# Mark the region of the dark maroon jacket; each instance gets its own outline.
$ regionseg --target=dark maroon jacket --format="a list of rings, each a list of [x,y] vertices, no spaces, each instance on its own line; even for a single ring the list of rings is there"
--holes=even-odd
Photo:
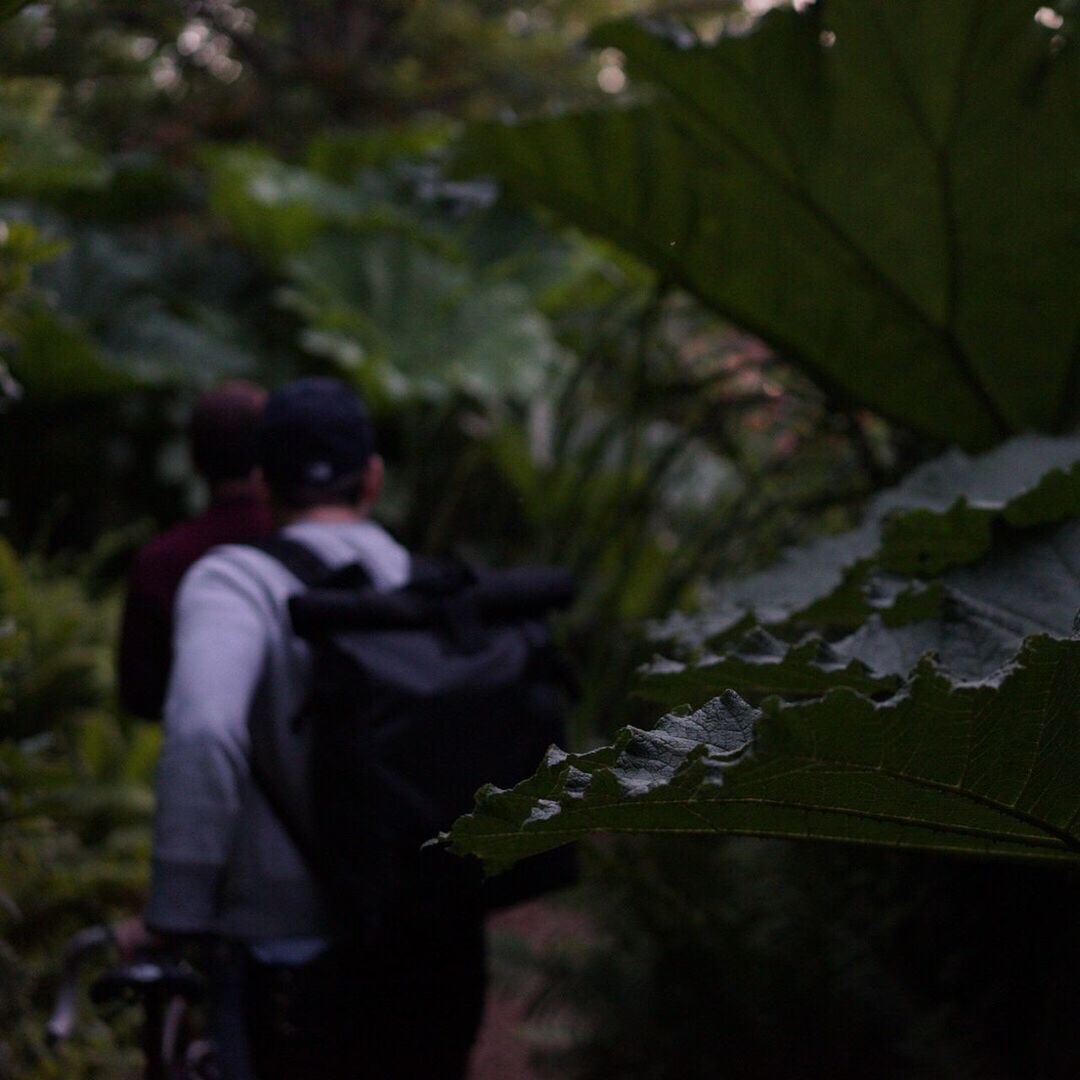
[[[237,495],[214,500],[205,512],[191,520],[179,524],[151,540],[137,554],[130,574],[122,624],[118,666],[118,688],[121,705],[130,713],[150,719],[160,719],[171,661],[173,604],[181,580],[188,568],[215,545],[257,540],[271,533],[273,525],[269,510],[252,495]]]

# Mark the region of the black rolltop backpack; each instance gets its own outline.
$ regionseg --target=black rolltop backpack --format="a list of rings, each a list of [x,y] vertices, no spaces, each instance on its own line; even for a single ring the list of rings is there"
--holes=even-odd
[[[308,587],[289,601],[293,630],[312,645],[313,665],[307,701],[296,723],[310,725],[310,788],[314,830],[304,836],[255,763],[256,778],[304,856],[323,891],[341,936],[370,947],[393,949],[398,939],[410,943],[481,911],[530,899],[575,880],[574,854],[569,848],[527,859],[508,872],[485,881],[478,863],[426,843],[472,808],[476,791],[486,783],[508,788],[533,773],[551,743],[565,744],[566,680],[545,626],[545,615],[572,602],[575,587],[568,572],[547,568],[483,571],[455,561],[413,558],[410,582],[394,591],[376,591],[358,564],[331,573],[311,550],[279,535],[256,546],[279,560]]]

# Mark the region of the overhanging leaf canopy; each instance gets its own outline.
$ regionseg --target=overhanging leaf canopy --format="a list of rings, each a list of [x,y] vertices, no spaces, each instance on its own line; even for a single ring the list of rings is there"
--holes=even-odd
[[[462,168],[494,172],[507,186],[624,247],[731,319],[763,336],[827,386],[917,430],[972,448],[987,446],[1013,431],[1059,429],[1072,419],[1080,273],[1073,246],[1080,219],[1080,67],[1075,46],[1057,47],[1034,17],[1037,0],[827,0],[802,13],[775,11],[752,34],[707,45],[674,39],[629,21],[606,26],[594,35],[595,44],[625,52],[630,73],[661,88],[654,105],[520,124],[477,126],[467,136]]]

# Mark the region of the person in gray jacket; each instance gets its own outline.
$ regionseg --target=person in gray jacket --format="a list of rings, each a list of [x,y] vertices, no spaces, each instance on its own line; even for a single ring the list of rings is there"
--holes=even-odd
[[[165,705],[164,738],[158,773],[151,892],[144,925],[158,935],[195,935],[219,941],[214,981],[215,1026],[227,1077],[462,1077],[482,1009],[484,987],[482,926],[461,927],[459,946],[434,966],[429,956],[368,957],[351,954],[333,941],[319,886],[252,773],[252,758],[303,827],[310,821],[305,732],[292,724],[305,699],[310,661],[308,646],[292,634],[286,601],[303,586],[280,562],[256,547],[226,545],[213,550],[192,567],[181,584],[176,608],[174,659]],[[366,411],[356,393],[335,378],[309,378],[289,383],[269,397],[259,433],[259,462],[272,507],[286,537],[299,541],[333,568],[359,562],[378,589],[401,587],[410,575],[410,554],[368,516],[382,488],[383,468]]]

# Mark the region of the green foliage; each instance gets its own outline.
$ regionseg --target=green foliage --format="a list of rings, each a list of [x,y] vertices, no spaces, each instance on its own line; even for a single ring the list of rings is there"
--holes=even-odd
[[[675,833],[720,833],[833,840],[981,854],[1077,861],[1080,857],[1080,737],[1074,707],[1080,695],[1080,642],[1035,637],[997,679],[980,684],[959,684],[925,660],[896,696],[879,704],[846,687],[829,690],[820,699],[802,703],[767,702],[763,716],[729,690],[689,716],[669,714],[650,732],[625,728],[612,746],[583,755],[553,754],[535,777],[509,792],[482,792],[476,813],[454,826],[454,850],[483,855],[493,868],[595,831]]]
[[[252,280],[252,268],[236,251],[212,251],[182,238],[159,239],[132,228],[104,229],[61,218],[49,218],[46,228],[67,240],[65,251],[38,272],[34,281],[63,318],[93,340],[103,359],[121,375],[124,390],[139,385],[204,386],[226,377],[250,374],[253,364],[253,335],[237,316],[235,301]]]
[[[646,695],[668,703],[706,702],[692,714],[672,713],[651,732],[626,727],[609,747],[576,756],[554,751],[538,774],[511,791],[484,790],[474,813],[459,820],[449,837],[454,850],[482,855],[495,868],[593,831],[713,832],[820,839],[1034,858],[1075,860],[1080,854],[1080,735],[1075,722],[1080,690],[1080,637],[1067,640],[1080,590],[1073,558],[1080,533],[1075,504],[1080,470],[1056,468],[1039,479],[1039,469],[1080,456],[1076,440],[1027,439],[1018,440],[976,461],[955,456],[929,465],[894,491],[877,496],[870,522],[857,532],[788,556],[774,580],[762,573],[743,598],[790,597],[790,576],[830,572],[809,586],[817,603],[796,598],[797,618],[773,618],[780,633],[817,622],[824,632],[834,607],[819,599],[839,577],[839,592],[859,593],[866,623],[831,647],[811,638],[791,647],[759,630],[728,654],[652,665]],[[931,593],[939,609],[887,627],[868,597],[911,595],[912,583],[902,578],[874,579],[880,568],[946,572]],[[723,616],[711,629],[722,638],[746,623],[747,613]],[[900,511],[919,495],[945,509]],[[1007,523],[992,547],[987,514]],[[957,482],[978,506],[955,500]],[[1047,519],[1070,518],[1047,531]],[[933,649],[943,666],[923,654]]]
[[[0,302],[6,307],[11,296],[26,288],[29,283],[31,271],[34,265],[58,255],[62,249],[62,245],[44,239],[33,226],[25,222],[2,220],[0,230]]]
[[[134,389],[138,383],[131,373],[110,365],[101,354],[96,344],[74,321],[62,318],[42,307],[29,307],[11,319],[11,328],[19,342],[19,350],[12,364],[13,371],[36,405],[53,405],[59,402],[75,400],[87,402],[102,398],[110,399],[126,390]]]
[[[385,167],[397,161],[429,159],[434,152],[443,150],[453,136],[453,124],[442,119],[428,118],[405,126],[364,130],[360,133],[344,131],[318,134],[307,147],[304,163],[315,172],[341,184],[349,183],[362,171]]]
[[[996,538],[1001,559],[1009,536],[1025,531],[1030,552],[1051,541],[1036,527],[1069,521],[1077,516],[1076,500],[1080,489],[1080,438],[1018,437],[975,459],[955,449],[913,471],[899,485],[876,494],[867,502],[859,528],[786,552],[778,563],[764,572],[717,584],[699,616],[676,615],[655,630],[654,638],[690,653],[746,630],[747,615],[787,637],[802,630],[854,630],[876,615],[893,627],[939,615],[945,593],[926,579],[942,576],[944,587],[960,586],[980,603],[995,603],[994,585],[1004,587],[1018,566],[1003,567],[987,580],[967,572],[946,573],[952,568],[989,558]],[[1067,576],[1058,588],[1040,589],[1033,605],[1018,601],[1021,611],[1033,607],[1048,613],[1026,623],[1030,629],[1067,633],[1074,610]],[[1018,636],[1009,640],[1015,652]]]
[[[746,635],[736,647],[721,657],[704,658],[692,664],[675,661],[659,660],[650,665],[639,693],[649,700],[663,703],[707,700],[729,687],[737,687],[741,696],[752,702],[771,695],[793,698],[816,697],[836,687],[848,687],[868,697],[890,694],[899,688],[899,678],[891,675],[878,675],[857,659],[848,659],[822,640],[809,637],[792,648],[760,628]]]
[[[118,1075],[131,1056],[117,1049],[103,1024],[93,1023],[61,1060],[52,1062],[41,1040],[64,941],[74,931],[133,909],[141,900],[146,885],[150,843],[151,781],[160,733],[149,725],[124,729],[108,707],[116,602],[89,602],[79,581],[32,563],[21,567],[9,545],[0,541],[0,866],[0,925],[4,942],[0,957],[0,1077],[70,1075]]]
[[[210,155],[210,208],[227,222],[236,235],[262,255],[272,260],[279,259],[308,246],[318,233],[331,225],[346,224],[357,219],[364,209],[358,195],[308,169],[288,165],[265,152],[254,149],[231,149]]]
[[[492,172],[520,193],[626,248],[739,324],[760,334],[834,393],[939,439],[982,448],[1013,431],[1058,429],[1074,420],[1077,269],[1069,241],[1075,227],[1078,83],[1077,49],[1058,47],[1034,20],[1035,0],[955,0],[869,6],[859,0],[840,0],[806,10],[773,12],[750,34],[701,45],[687,31],[665,36],[638,24],[618,23],[595,32],[593,43],[625,53],[629,70],[660,90],[650,105],[508,126],[491,124],[470,131],[462,168]],[[1039,377],[1016,357],[1030,354],[1035,341]]]
[[[439,401],[458,394],[487,403],[531,398],[548,378],[557,350],[548,322],[535,307],[527,289],[502,272],[500,265],[469,260],[465,233],[425,205],[407,178],[365,170],[349,175],[346,183],[336,183],[314,171],[286,164],[255,151],[229,151],[213,157],[211,205],[241,239],[287,276],[290,284],[280,292],[280,302],[306,322],[298,343],[310,354],[326,358],[354,377],[377,403],[412,398]],[[374,139],[373,156],[379,152],[380,140]],[[351,156],[358,160],[358,139]]]
[[[74,189],[99,190],[105,186],[109,169],[102,158],[74,139],[57,114],[63,87],[55,81],[47,79],[4,79],[0,86],[0,192],[5,196],[36,194],[49,198],[62,191]]]
[[[441,117],[492,116],[505,109],[533,111],[574,102],[591,103],[608,96],[597,84],[598,62],[576,46],[590,25],[601,18],[681,4],[676,0],[643,4],[629,0],[526,0],[510,5],[481,0],[343,0],[337,4],[311,3],[300,13],[280,0],[230,0],[194,7],[170,3],[129,7],[111,0],[54,0],[46,5],[34,4],[8,23],[0,43],[0,66],[10,74],[57,79],[64,84],[64,111],[77,121],[85,141],[112,149],[157,148],[183,153],[207,139],[259,139],[280,149],[301,151],[311,137]],[[734,0],[720,0],[720,8],[737,6]]]
[[[197,391],[226,377],[253,374],[257,355],[269,370],[276,326],[249,309],[254,267],[237,250],[198,243],[183,234],[161,237],[135,225],[90,224],[22,199],[3,206],[9,229],[31,231],[44,246],[30,279],[8,305],[4,354],[9,370],[24,392],[4,420],[9,445],[35,444],[35,470],[26,470],[15,453],[0,459],[0,487],[20,512],[4,525],[6,533],[19,544],[90,546],[107,531],[127,526],[140,515],[176,518],[184,485],[192,482],[179,439],[188,404]]]
[[[356,238],[338,235],[326,238],[288,263],[293,283],[287,294],[289,305],[306,316],[310,326],[301,340],[310,351],[334,356],[345,370],[351,369],[375,398],[416,396],[436,400],[458,393],[482,401],[526,401],[541,389],[558,354],[548,324],[534,308],[526,291],[512,282],[487,281],[401,237],[391,235]]]
[[[57,254],[57,246],[42,238],[33,226],[24,222],[9,222],[0,215],[0,336],[0,417],[4,414],[9,406],[23,396],[23,388],[11,373],[9,362],[15,341],[10,335],[13,308],[23,299],[34,265]]]
[[[3,708],[5,712],[4,735],[19,739],[48,733],[63,712],[88,707],[98,702],[103,694],[103,662],[101,647],[111,627],[100,612],[92,612],[81,597],[78,583],[70,579],[49,579],[35,585],[20,567],[16,554],[7,543],[0,540],[0,602],[4,616]]]
[[[1079,936],[1074,915],[1079,883],[1064,867],[957,859],[945,861],[888,851],[670,836],[615,839],[589,850],[592,931],[557,940],[528,959],[543,977],[525,1033],[534,1047],[534,1067],[544,1076],[582,1080],[865,1080],[1025,1078],[1070,1076],[1077,1053],[1076,1032],[1067,1019]]]
[[[641,622],[692,598],[701,575],[754,564],[783,543],[808,535],[819,511],[793,512],[793,505],[830,505],[846,492],[863,493],[868,481],[849,443],[830,434],[835,419],[784,365],[740,353],[746,343],[685,298],[639,290],[630,275],[612,299],[587,295],[554,317],[563,341],[576,349],[551,393],[533,405],[525,428],[502,423],[492,441],[501,476],[510,484],[521,514],[490,531],[502,539],[523,531],[531,547],[512,549],[503,557],[538,558],[571,566],[586,585],[581,604],[570,621],[568,651],[580,665],[587,730],[608,732],[629,707],[624,695],[634,666],[647,658],[640,645]],[[467,502],[470,488],[491,485],[485,473],[464,471],[454,480],[463,507],[492,520],[494,508],[485,491],[482,505]],[[779,395],[780,386],[791,387],[791,397]]]
[[[989,503],[982,498],[975,506],[962,496],[943,514],[923,509],[891,515],[884,523],[879,561],[882,569],[891,573],[929,577],[937,576],[950,567],[972,562],[989,552],[992,540],[992,526],[999,520],[1015,528],[1056,523],[1080,516],[1080,461],[1067,468],[1056,468],[1041,478],[1037,485],[1007,501]],[[1080,444],[1076,444],[1076,452],[1080,453]]]

